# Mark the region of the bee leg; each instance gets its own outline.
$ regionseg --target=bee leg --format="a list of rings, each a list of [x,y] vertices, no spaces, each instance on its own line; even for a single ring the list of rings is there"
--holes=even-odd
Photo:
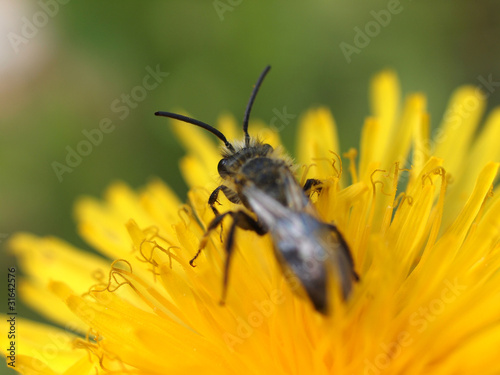
[[[221,216],[215,205],[216,202],[220,204],[218,201],[218,195],[221,190],[231,203],[239,204],[241,202],[236,192],[224,185],[220,185],[212,192],[209,198],[208,203],[213,212],[216,217]],[[221,223],[220,239],[222,243],[223,226]]]
[[[220,302],[220,305],[224,305],[226,297],[229,277],[229,269],[234,247],[235,230],[237,226],[238,227],[246,230],[250,230],[255,232],[259,235],[264,235],[267,231],[260,223],[253,219],[253,218],[243,211],[238,211],[234,212],[227,212],[233,217],[233,222],[229,230],[228,234],[225,248],[226,252],[226,259],[224,267],[223,286],[222,294]]]
[[[212,192],[209,198],[208,203],[213,212],[216,217],[220,215],[219,211],[214,206],[217,201],[218,204],[218,195],[220,191],[224,185],[220,185]]]
[[[210,223],[201,241],[200,242],[199,248],[197,252],[193,258],[189,261],[189,264],[193,267],[195,267],[194,262],[200,254],[204,247],[205,247],[207,240],[208,242],[208,237],[211,231],[213,231],[217,226],[222,224],[222,220],[223,220],[225,216],[234,214],[232,213],[234,212],[226,212],[222,214],[215,217]]]
[[[229,277],[229,268],[233,250],[234,248],[234,239],[235,229],[237,226],[237,222],[238,221],[234,220],[229,230],[226,245],[226,258],[224,268],[223,285],[221,298],[219,304],[224,306],[227,293],[227,289]]]
[[[219,192],[222,191],[229,201],[235,204],[237,204],[241,203],[241,201],[237,193],[231,189],[224,185],[220,185],[212,192],[209,198],[208,202],[213,212],[214,212],[215,216],[219,216],[220,214],[216,208],[215,207],[215,203],[219,201],[218,200]]]
[[[303,187],[304,192],[309,198],[314,191],[320,192],[321,191],[321,187],[322,181],[317,179],[307,179]]]

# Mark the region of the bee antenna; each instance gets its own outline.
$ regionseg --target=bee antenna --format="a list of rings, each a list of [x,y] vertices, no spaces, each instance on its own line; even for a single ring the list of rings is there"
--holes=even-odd
[[[230,151],[236,151],[232,145],[220,131],[209,125],[203,122],[189,117],[174,113],[168,112],[159,111],[154,114],[158,116],[166,117],[182,121],[186,123],[192,124],[200,127],[210,132],[218,137],[225,145]]]
[[[245,137],[245,145],[248,146],[250,141],[250,137],[248,133],[248,125],[250,113],[258,91],[265,77],[271,68],[268,64],[262,72],[257,81],[254,87],[252,92],[245,112],[243,124],[243,130]]]

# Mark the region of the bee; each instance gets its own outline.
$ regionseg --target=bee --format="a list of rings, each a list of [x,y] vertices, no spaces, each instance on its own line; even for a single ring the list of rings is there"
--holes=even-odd
[[[226,298],[231,258],[234,250],[236,228],[253,231],[258,235],[270,234],[274,247],[276,257],[284,272],[291,271],[302,287],[297,290],[298,294],[306,294],[316,310],[324,314],[328,314],[328,281],[331,274],[335,273],[340,284],[342,295],[345,299],[349,297],[354,282],[359,279],[354,269],[354,264],[348,245],[335,225],[321,221],[317,212],[308,197],[314,189],[320,191],[321,180],[308,179],[302,187],[294,177],[292,160],[277,149],[249,135],[248,128],[250,113],[260,87],[271,66],[267,66],[260,75],[253,89],[244,115],[243,124],[244,141],[240,143],[231,144],[220,131],[201,121],[178,114],[167,112],[155,112],[156,116],[167,117],[198,126],[212,133],[223,142],[222,158],[219,162],[217,169],[223,182],[210,195],[208,203],[215,216],[209,224],[200,244],[199,249],[190,262],[192,266],[206,244],[210,233],[222,224],[224,218],[229,215],[232,219],[225,242],[226,257],[223,278],[222,305]],[[221,191],[231,203],[242,205],[242,209],[220,213],[215,206]]]

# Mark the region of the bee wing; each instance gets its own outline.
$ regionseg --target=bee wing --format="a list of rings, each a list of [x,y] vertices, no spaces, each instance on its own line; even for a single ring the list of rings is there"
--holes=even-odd
[[[319,240],[324,243],[324,247],[329,255],[329,257],[327,257],[328,267],[333,269],[335,274],[339,280],[341,287],[343,299],[347,299],[350,295],[354,281],[358,281],[359,277],[354,269],[354,262],[349,247],[339,231],[334,225],[328,224],[323,224],[323,228],[320,235]]]
[[[306,196],[302,187],[298,183],[293,175],[289,172],[284,174],[284,185],[283,183],[286,198],[286,202],[288,202],[288,207],[294,211],[301,212],[308,209],[309,207],[312,208],[311,204],[309,200]]]
[[[299,280],[317,310],[326,313],[328,303],[327,298],[327,291],[328,269],[333,268],[340,281],[344,298],[348,296],[351,290],[353,277],[352,262],[347,245],[335,227],[321,222],[306,212],[297,212],[285,207],[261,190],[254,188],[245,189],[245,195],[257,216],[268,228],[273,240],[278,258],[283,266],[288,267]],[[293,290],[297,291],[296,283],[287,278]]]
[[[323,223],[318,219],[318,215],[316,210],[304,193],[303,189],[296,181],[292,174],[287,174],[285,178],[285,192],[291,209],[312,216],[312,220],[309,221],[305,229],[306,233],[310,233],[314,230],[314,235],[315,241],[320,242],[319,247],[327,253],[328,257],[325,259],[334,270],[340,281],[343,296],[345,300],[350,294],[352,287],[353,279],[357,281],[359,278],[354,269],[354,263],[348,245],[338,230],[334,225]]]

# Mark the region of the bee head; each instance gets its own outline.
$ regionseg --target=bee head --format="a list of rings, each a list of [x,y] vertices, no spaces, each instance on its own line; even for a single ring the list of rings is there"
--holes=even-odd
[[[263,143],[254,139],[250,139],[249,145],[245,145],[233,151],[230,151],[223,154],[223,158],[219,161],[217,169],[221,178],[226,179],[230,178],[238,173],[243,164],[249,160],[261,157],[266,157],[273,153],[274,149],[271,145]]]

